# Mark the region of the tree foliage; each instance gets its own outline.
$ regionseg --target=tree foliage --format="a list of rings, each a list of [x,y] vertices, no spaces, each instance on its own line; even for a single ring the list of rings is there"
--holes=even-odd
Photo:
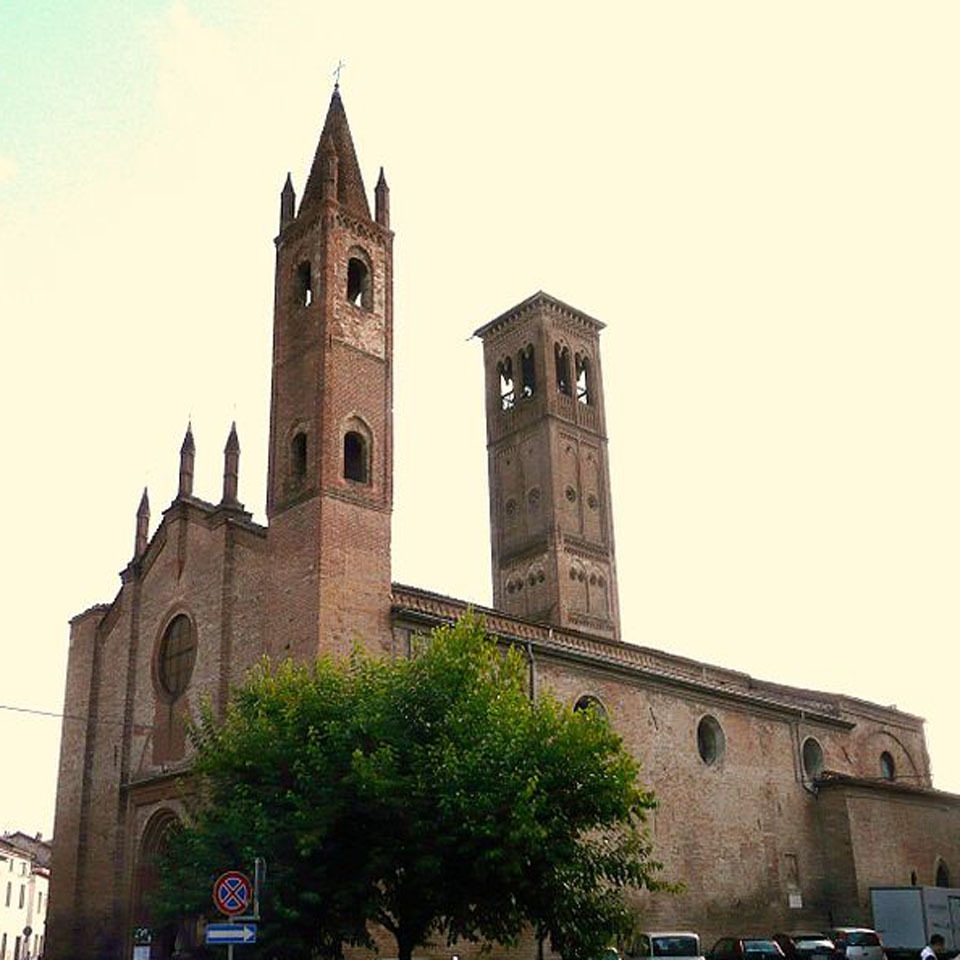
[[[357,654],[348,664],[322,660],[310,666],[262,664],[234,696],[222,723],[207,708],[190,732],[194,753],[188,818],[163,855],[158,909],[165,918],[212,912],[210,885],[219,871],[268,860],[258,951],[273,957],[340,956],[344,944],[371,945],[371,923],[380,924],[395,937],[400,960],[432,939],[512,942],[532,924],[568,960],[589,960],[630,924],[624,890],[661,887],[642,822],[655,801],[638,783],[638,766],[600,711],[575,712],[549,695],[528,698],[525,658],[514,649],[503,652],[472,616],[451,627],[438,628],[408,659],[369,659]]]

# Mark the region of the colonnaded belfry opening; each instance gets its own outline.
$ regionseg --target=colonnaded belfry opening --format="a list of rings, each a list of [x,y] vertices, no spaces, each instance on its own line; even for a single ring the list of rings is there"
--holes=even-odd
[[[465,614],[468,603],[425,586],[395,582],[391,571],[394,434],[395,335],[419,336],[418,320],[394,301],[394,235],[386,173],[379,167],[370,203],[341,95],[334,89],[306,176],[287,174],[278,156],[276,184],[248,184],[260,196],[281,185],[277,236],[234,239],[209,226],[210,243],[256,243],[274,283],[265,523],[244,506],[240,451],[243,423],[233,430],[225,397],[222,437],[185,435],[179,453],[171,440],[170,476],[153,492],[166,506],[153,520],[147,492],[131,491],[133,545],[115,595],[78,613],[70,623],[47,941],[50,960],[134,960],[134,928],[149,924],[143,897],[150,884],[149,855],[164,831],[187,814],[191,752],[186,732],[205,701],[222,718],[232,693],[262,657],[305,664],[321,654],[343,659],[359,647],[373,658],[408,658],[420,634]],[[650,583],[620,581],[614,532],[615,504],[644,497],[644,452],[633,435],[609,434],[601,319],[541,289],[474,329],[485,384],[474,409],[485,413],[490,543],[464,541],[455,517],[442,516],[419,533],[440,567],[453,550],[490,556],[491,602],[476,608],[493,636],[522,654],[530,697],[550,691],[570,710],[603,711],[636,759],[660,804],[652,821],[655,855],[682,893],[639,893],[633,903],[644,930],[694,930],[706,946],[733,931],[820,930],[837,923],[870,926],[870,887],[954,883],[960,858],[960,797],[933,789],[922,718],[853,696],[791,685],[789,676],[768,680],[670,652],[675,638],[624,631],[620,614],[621,590],[642,603]],[[461,488],[469,463],[413,464],[422,496],[436,483]],[[149,960],[190,955],[197,945],[185,929],[154,931]],[[223,450],[221,490],[195,490],[196,462]],[[480,960],[475,943],[424,947],[423,960]],[[629,294],[609,321],[615,327],[655,322]],[[437,197],[407,190],[406,216],[435,222]],[[635,472],[611,482],[610,445],[630,450]],[[449,211],[449,234],[472,228],[455,205]],[[515,956],[536,956],[538,945],[532,930]],[[844,681],[823,664],[823,685],[832,691]],[[230,335],[230,318],[196,317]],[[85,469],[111,469],[101,450]],[[449,327],[451,351],[469,327]],[[460,301],[453,320],[477,314]],[[407,245],[406,257],[430,257],[425,249]],[[656,409],[637,409],[631,418],[657,418]],[[716,638],[736,628],[718,618]],[[770,644],[791,645],[774,631]]]

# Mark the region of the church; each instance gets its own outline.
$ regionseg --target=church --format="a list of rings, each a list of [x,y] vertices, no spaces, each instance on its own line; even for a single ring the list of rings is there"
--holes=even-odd
[[[388,184],[381,168],[371,209],[339,90],[335,89],[299,204],[289,176],[281,192],[276,254],[266,525],[257,524],[239,499],[240,445],[235,428],[226,438],[220,499],[207,500],[194,491],[195,444],[189,426],[180,451],[178,492],[154,526],[146,490],[136,513],[132,553],[113,601],[93,606],[71,619],[46,950],[51,960],[133,957],[134,931],[152,927],[146,896],[155,882],[151,858],[183,811],[177,784],[188,763],[186,724],[204,697],[222,712],[232,689],[262,655],[301,660],[347,653],[358,639],[376,656],[408,656],[412,637],[465,613],[466,603],[391,579],[391,517],[393,498],[393,241]],[[637,907],[646,929],[695,929],[708,947],[718,935],[870,923],[870,886],[960,883],[960,797],[932,789],[922,718],[862,700],[774,683],[641,645],[637,637],[621,636],[600,342],[603,322],[540,291],[475,330],[484,350],[493,608],[481,611],[492,634],[524,651],[532,696],[549,689],[574,707],[597,703],[642,762],[644,778],[661,802],[649,823],[656,856],[683,893],[638,895]],[[190,944],[154,930],[149,955],[160,960]],[[523,947],[499,953],[532,957]]]

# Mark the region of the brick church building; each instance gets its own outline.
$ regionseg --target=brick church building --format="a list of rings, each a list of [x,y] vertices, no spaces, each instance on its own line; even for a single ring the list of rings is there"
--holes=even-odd
[[[282,191],[276,260],[266,525],[255,523],[238,498],[239,443],[232,429],[224,450],[222,494],[216,503],[193,492],[194,442],[189,428],[181,449],[178,493],[153,530],[146,491],[136,517],[134,549],[113,602],[93,606],[71,620],[46,955],[54,960],[132,957],[134,928],[151,924],[145,898],[153,883],[151,857],[182,812],[176,785],[186,763],[185,722],[205,696],[222,711],[232,688],[264,653],[277,658],[345,654],[359,637],[376,655],[405,655],[413,635],[464,613],[464,602],[391,581],[393,418],[393,263],[389,189],[381,169],[371,210],[339,91],[335,90],[299,205],[289,177]],[[921,718],[856,699],[756,680],[745,674],[651,649],[621,635],[608,469],[599,320],[540,291],[479,328],[485,369],[494,609],[484,611],[490,631],[526,652],[531,695],[548,688],[573,705],[597,701],[643,764],[643,775],[662,803],[650,822],[656,855],[686,891],[678,896],[642,894],[637,902],[648,928],[695,929],[708,945],[720,934],[868,921],[870,885],[956,883],[960,872],[960,797],[933,790]],[[152,957],[168,957],[178,947],[168,933],[153,938]]]

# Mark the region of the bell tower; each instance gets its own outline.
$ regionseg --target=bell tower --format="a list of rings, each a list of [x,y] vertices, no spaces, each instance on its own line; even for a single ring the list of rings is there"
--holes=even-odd
[[[284,624],[291,641],[276,653],[312,657],[318,653],[344,654],[358,641],[374,650],[389,632],[392,481],[392,233],[389,227],[389,191],[382,170],[375,191],[375,213],[371,213],[339,89],[335,87],[300,204],[289,175],[281,193],[280,231],[277,235],[267,509],[273,575],[272,604],[275,624]]]
[[[520,617],[618,639],[620,630],[599,340],[602,323],[540,291],[474,332],[484,346],[493,589],[494,607]]]

